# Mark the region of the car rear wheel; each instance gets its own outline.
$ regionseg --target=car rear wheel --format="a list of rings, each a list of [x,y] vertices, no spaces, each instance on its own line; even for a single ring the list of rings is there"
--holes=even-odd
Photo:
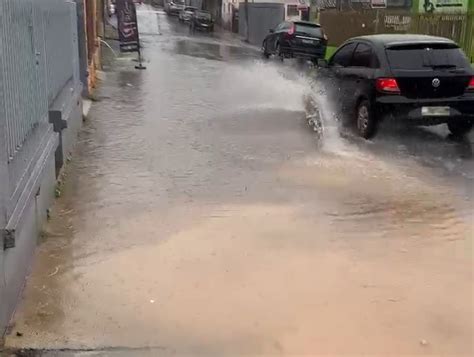
[[[459,121],[453,122],[455,121],[451,122],[448,122],[448,128],[453,135],[457,136],[461,136],[466,134],[470,132],[473,126],[473,122],[469,121]]]
[[[284,57],[282,51],[281,53],[281,48],[279,43],[277,43],[276,47],[275,54],[280,61],[282,62],[284,61]]]
[[[267,59],[271,56],[270,55],[267,51],[267,44],[265,39],[262,45],[262,56],[266,59]]]
[[[357,129],[360,136],[366,139],[372,138],[376,134],[377,126],[377,121],[373,112],[369,101],[364,99],[359,102],[356,111],[356,119]]]

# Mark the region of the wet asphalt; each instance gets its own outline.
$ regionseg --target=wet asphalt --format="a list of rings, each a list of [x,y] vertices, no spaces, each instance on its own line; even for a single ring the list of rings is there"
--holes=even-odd
[[[450,138],[445,127],[405,129],[386,124],[372,141],[363,141],[347,130],[340,131],[331,116],[333,103],[318,97],[325,119],[322,140],[306,124],[303,97],[319,87],[308,82],[307,71],[290,62],[263,61],[258,51],[227,32],[190,33],[188,27],[152,7],[141,6],[138,13],[147,70],[137,71],[127,55],[108,63],[97,96],[64,179],[64,184],[40,243],[33,269],[5,346],[20,355],[68,356],[315,355],[473,355],[473,304],[472,254],[474,161],[472,157],[473,136],[461,140]]]

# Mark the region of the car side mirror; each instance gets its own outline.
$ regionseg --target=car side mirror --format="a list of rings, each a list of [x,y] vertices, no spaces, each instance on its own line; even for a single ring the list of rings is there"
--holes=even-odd
[[[318,67],[324,68],[328,68],[328,63],[326,59],[318,59],[317,64]]]
[[[269,33],[274,33],[275,32],[274,29],[269,29]]]

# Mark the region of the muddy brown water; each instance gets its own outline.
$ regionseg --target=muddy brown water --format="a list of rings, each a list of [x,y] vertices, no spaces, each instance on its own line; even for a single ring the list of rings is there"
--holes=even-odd
[[[379,355],[472,355],[472,287],[472,158],[461,154],[467,144],[449,141],[443,131],[414,129],[412,134],[389,129],[371,142],[329,134],[321,147],[305,123],[302,99],[309,83],[287,64],[261,62],[256,52],[225,33],[189,35],[186,27],[158,12],[138,13],[147,29],[144,39],[147,71],[137,72],[129,68],[134,64],[121,60],[109,69],[82,133],[62,191],[37,252],[35,263],[6,346],[49,355],[159,356],[164,355]]]

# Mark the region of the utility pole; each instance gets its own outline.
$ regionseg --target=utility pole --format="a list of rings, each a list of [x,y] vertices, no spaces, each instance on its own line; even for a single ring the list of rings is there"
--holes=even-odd
[[[246,42],[249,42],[249,14],[248,10],[249,10],[248,4],[248,0],[245,0],[244,2],[245,14],[246,32],[246,36],[245,38]]]

